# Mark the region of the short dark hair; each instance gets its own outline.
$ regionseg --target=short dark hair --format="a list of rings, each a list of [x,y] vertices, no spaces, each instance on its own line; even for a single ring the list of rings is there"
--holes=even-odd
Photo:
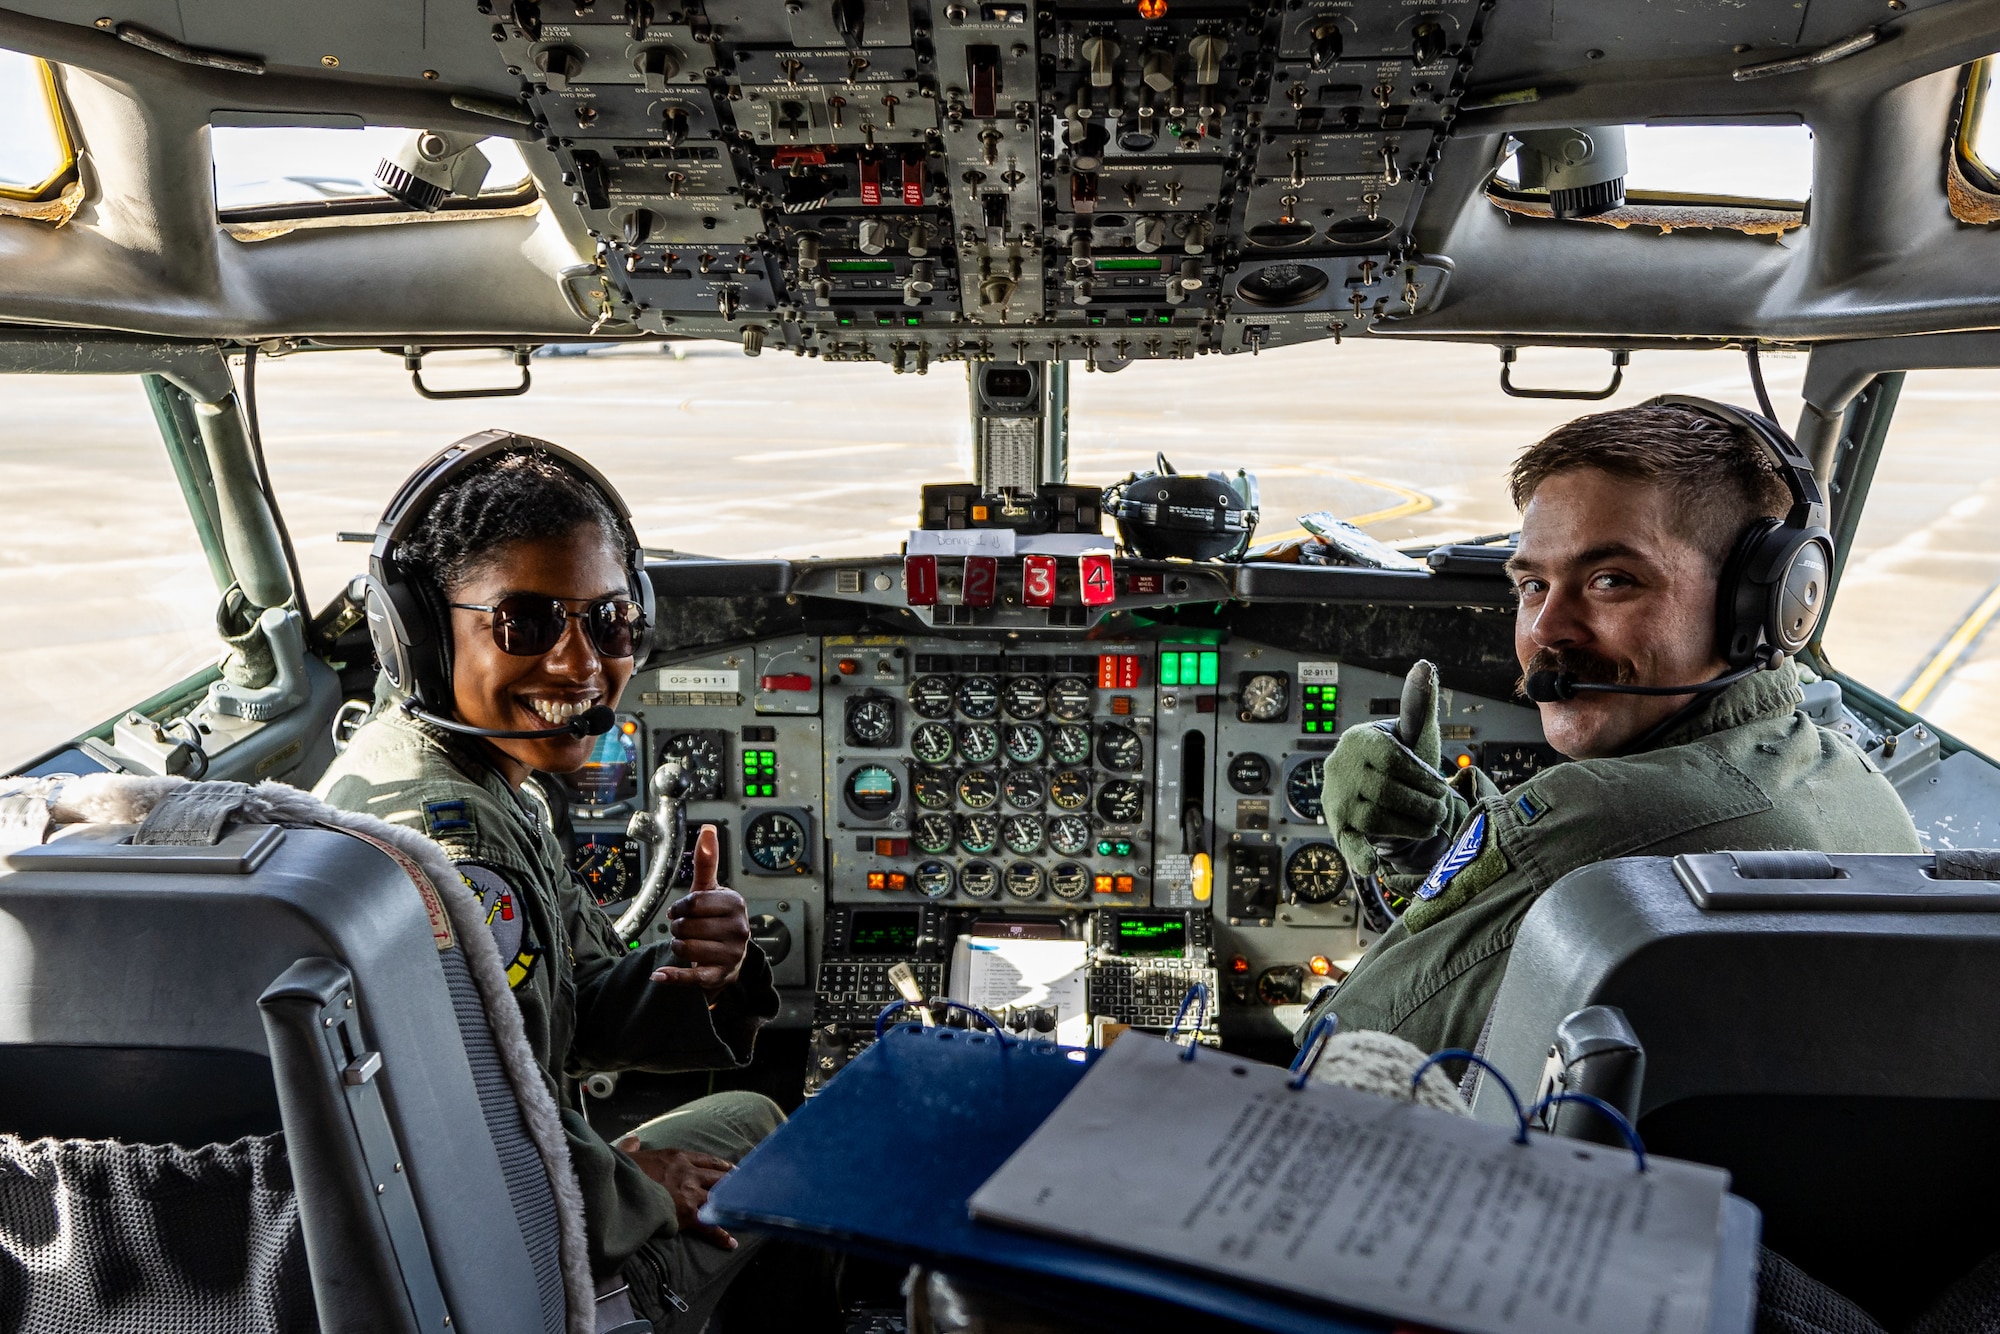
[[[542,450],[504,452],[474,466],[435,497],[419,521],[397,548],[402,566],[444,600],[504,544],[566,537],[585,526],[596,526],[624,559],[630,555],[623,525],[596,485]]]
[[[1792,498],[1768,449],[1741,427],[1690,407],[1650,404],[1580,417],[1558,427],[1518,456],[1510,472],[1510,492],[1517,509],[1524,509],[1536,490],[1552,476],[1590,467],[1620,477],[1669,489],[1680,533],[1709,556],[1717,570],[1726,561],[1742,533],[1760,517],[1784,518]]]

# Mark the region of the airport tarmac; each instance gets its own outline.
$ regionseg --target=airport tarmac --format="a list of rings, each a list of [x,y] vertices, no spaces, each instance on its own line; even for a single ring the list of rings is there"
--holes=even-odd
[[[945,363],[920,376],[693,344],[681,356],[641,349],[536,358],[526,396],[437,402],[417,397],[398,358],[371,351],[259,358],[257,392],[272,476],[316,607],[363,567],[365,548],[337,534],[369,531],[392,488],[426,455],[464,433],[497,425],[584,451],[623,488],[647,545],[720,556],[823,556],[894,551],[915,519],[919,485],[971,476],[964,368]],[[1181,471],[1247,468],[1261,484],[1262,538],[1294,529],[1297,514],[1328,509],[1401,546],[1505,531],[1515,526],[1505,469],[1522,446],[1562,420],[1673,390],[1751,403],[1743,358],[1723,352],[1637,353],[1618,393],[1601,404],[1505,398],[1491,347],[1355,342],[1073,375],[1071,480],[1107,484],[1164,456]],[[0,755],[21,761],[212,660],[214,591],[139,383],[128,378],[15,376],[5,386],[14,447],[0,451],[0,598],[14,629],[0,658],[15,704],[0,721]],[[2000,372],[1937,372],[1910,376],[1826,639],[1831,658],[1862,681],[1915,703],[1944,729],[2000,753],[2000,651],[1986,631],[2000,603],[2000,452],[1990,438]],[[1611,371],[1603,352],[1528,350],[1514,370],[1523,385],[1603,386]],[[476,352],[433,357],[425,381],[451,388],[509,382],[517,373],[501,354]],[[1789,420],[1806,365],[1802,358],[1766,358],[1769,389]]]

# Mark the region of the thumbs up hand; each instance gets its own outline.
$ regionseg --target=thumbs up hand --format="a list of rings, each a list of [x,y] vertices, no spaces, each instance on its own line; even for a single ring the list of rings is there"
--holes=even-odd
[[[694,852],[692,889],[668,907],[674,953],[682,965],[661,967],[653,972],[650,980],[666,985],[700,987],[711,999],[737,978],[747,953],[750,935],[746,905],[737,891],[715,884],[719,855],[716,827],[704,824],[698,834]]]

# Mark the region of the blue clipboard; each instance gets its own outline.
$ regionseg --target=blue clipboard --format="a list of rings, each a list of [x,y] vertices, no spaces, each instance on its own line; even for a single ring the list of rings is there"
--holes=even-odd
[[[896,1262],[919,1262],[1018,1292],[1022,1274],[1045,1280],[1069,1303],[1116,1317],[1150,1312],[1146,1328],[1166,1328],[1172,1308],[1280,1334],[1374,1334],[1396,1328],[1399,1321],[1296,1302],[1185,1270],[976,1222],[968,1214],[967,1201],[1074,1087],[1100,1053],[1039,1042],[1001,1041],[985,1033],[908,1025],[892,1028],[717,1184],[700,1216],[709,1223],[852,1249]],[[1754,1208],[1730,1196],[1713,1331],[1746,1334],[1752,1325],[1758,1220]]]

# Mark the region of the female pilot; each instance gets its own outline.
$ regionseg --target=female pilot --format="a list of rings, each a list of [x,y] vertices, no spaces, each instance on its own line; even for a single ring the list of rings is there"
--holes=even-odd
[[[601,1294],[629,1285],[631,1303],[661,1331],[699,1328],[752,1248],[695,1218],[712,1184],[784,1118],[775,1104],[754,1093],[722,1093],[690,1103],[610,1146],[572,1103],[565,1073],[583,1069],[686,1070],[742,1066],[750,1060],[756,1032],[780,1007],[766,959],[750,945],[744,901],[730,888],[705,888],[671,904],[672,940],[628,952],[602,911],[573,878],[533,774],[579,770],[632,674],[648,628],[634,581],[645,578],[627,513],[607,484],[578,459],[540,441],[490,431],[458,442],[421,469],[390,503],[371,563],[370,617],[384,667],[373,712],[315,789],[330,804],[418,829],[443,846],[485,908],[534,1052],[557,1097],[583,1200],[589,1255]],[[697,854],[697,886],[714,884],[712,834]]]

